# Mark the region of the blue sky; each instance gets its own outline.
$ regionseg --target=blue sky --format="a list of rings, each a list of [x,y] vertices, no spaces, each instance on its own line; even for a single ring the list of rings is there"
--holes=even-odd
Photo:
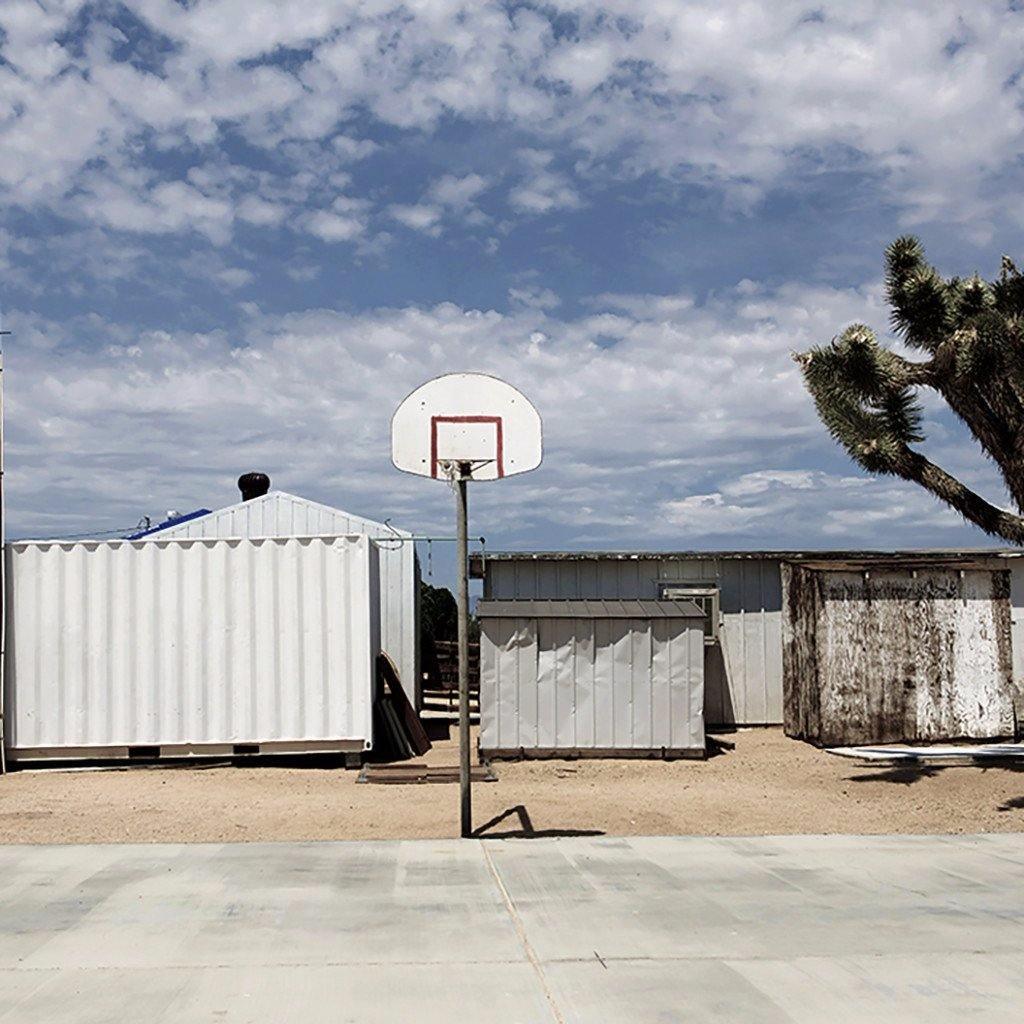
[[[450,498],[441,486],[402,476],[389,465],[388,420],[397,402],[424,379],[456,369],[498,373],[528,393],[545,417],[546,463],[532,475],[474,489],[474,528],[493,547],[675,548],[983,544],[984,538],[911,484],[863,476],[832,443],[818,422],[788,353],[828,339],[854,320],[887,329],[880,284],[882,247],[899,232],[916,232],[944,272],[996,274],[1002,251],[1021,256],[1024,15],[1009,3],[637,3],[275,2],[232,0],[102,2],[7,0],[0,6],[0,292],[6,328],[8,534],[51,535],[131,526],[143,515],[230,503],[240,471],[265,469],[277,486],[423,532],[450,533]],[[1005,500],[996,477],[938,402],[926,401],[929,456],[998,502]]]

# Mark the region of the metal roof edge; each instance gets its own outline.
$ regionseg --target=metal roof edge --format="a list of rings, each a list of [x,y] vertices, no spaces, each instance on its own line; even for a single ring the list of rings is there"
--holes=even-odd
[[[244,507],[251,507],[255,504],[268,502],[282,498],[301,505],[335,515],[341,515],[383,529],[393,530],[395,534],[404,537],[413,537],[411,532],[371,518],[285,491],[275,489],[248,501],[241,501],[210,511],[209,516],[218,516],[227,514]],[[199,519],[207,518],[202,515]],[[173,529],[173,526],[165,529]]]
[[[771,560],[776,561],[864,561],[941,560],[992,558],[1010,559],[1024,557],[1024,548],[925,548],[921,549],[799,549],[639,551],[499,551],[473,552],[470,556],[471,576],[482,578],[487,562],[645,561]]]

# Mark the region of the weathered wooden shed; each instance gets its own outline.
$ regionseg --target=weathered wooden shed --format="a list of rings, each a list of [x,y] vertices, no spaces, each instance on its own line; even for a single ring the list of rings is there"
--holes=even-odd
[[[782,562],[783,603],[783,676],[784,722],[787,735],[828,746],[872,743],[1004,738],[1016,736],[1021,691],[1014,680],[1011,629],[1011,574],[1006,565],[987,558],[936,563],[935,559],[917,561],[911,555],[892,560]]]

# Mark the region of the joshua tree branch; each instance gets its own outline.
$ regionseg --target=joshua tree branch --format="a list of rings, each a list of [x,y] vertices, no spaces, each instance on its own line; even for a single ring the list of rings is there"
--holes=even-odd
[[[996,507],[919,453],[906,448],[903,457],[895,462],[891,470],[896,475],[922,486],[990,535],[998,536],[1017,544],[1024,543],[1024,518]]]

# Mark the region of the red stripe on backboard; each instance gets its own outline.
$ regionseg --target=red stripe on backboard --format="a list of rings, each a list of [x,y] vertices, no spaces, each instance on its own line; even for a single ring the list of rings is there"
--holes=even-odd
[[[496,430],[496,453],[497,475],[500,479],[504,476],[503,455],[503,431],[502,418],[497,416],[475,415],[465,416],[431,416],[431,476],[437,478],[438,474],[437,441],[437,427],[439,423],[494,423]]]

